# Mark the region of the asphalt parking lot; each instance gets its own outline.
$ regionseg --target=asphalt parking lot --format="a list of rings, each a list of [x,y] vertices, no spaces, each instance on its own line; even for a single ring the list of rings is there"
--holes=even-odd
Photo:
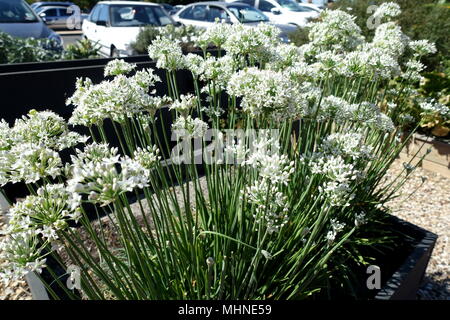
[[[62,37],[64,45],[64,49],[69,44],[77,42],[79,39],[80,41],[82,37],[82,33],[81,30],[63,30],[59,31],[55,31]]]

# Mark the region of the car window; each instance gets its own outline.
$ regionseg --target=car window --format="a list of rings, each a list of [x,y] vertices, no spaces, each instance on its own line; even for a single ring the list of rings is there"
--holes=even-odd
[[[255,6],[255,0],[240,0],[239,2],[247,4],[251,6]]]
[[[104,6],[102,5],[98,5],[94,7],[89,17],[89,20],[95,23],[96,22],[98,21],[98,17],[100,9]]]
[[[275,5],[274,5],[269,2],[264,0],[260,0],[259,4],[259,8],[258,9],[265,12],[270,12],[272,8],[275,8]]]
[[[110,15],[111,25],[115,27],[124,27],[141,26],[148,25],[161,26],[166,25],[172,23],[171,19],[167,15],[159,6],[137,5],[111,5],[110,8]]]
[[[32,10],[22,1],[18,1],[0,0],[0,23],[19,22],[37,22],[38,19]]]
[[[99,10],[98,21],[106,21],[110,20],[108,18],[108,6],[101,6],[103,7]]]
[[[242,23],[267,22],[269,19],[264,13],[257,9],[253,7],[246,5],[234,4],[236,5],[231,5],[227,6],[228,10]]]
[[[48,9],[42,12],[44,12],[45,13],[46,17],[57,17],[58,15],[58,9],[54,8],[50,8],[52,9]]]
[[[67,10],[67,8],[59,8],[59,16],[67,17],[72,15],[74,13],[72,12],[73,13],[68,13]]]
[[[207,9],[206,5],[195,5],[185,11],[181,14],[180,15],[181,18],[194,20],[205,21],[207,20]]]
[[[172,21],[168,15],[159,7],[154,7],[153,10],[156,16],[160,23],[160,25],[165,25],[172,24]]]
[[[217,18],[220,21],[225,20],[229,20],[229,16],[226,11],[222,8],[215,6],[209,6],[208,21],[213,22],[215,22]]]

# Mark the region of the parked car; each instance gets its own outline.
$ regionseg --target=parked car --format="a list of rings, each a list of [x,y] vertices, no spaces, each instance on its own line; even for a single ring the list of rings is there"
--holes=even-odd
[[[298,0],[298,2],[300,2],[304,4],[310,4],[317,7],[321,9],[325,9],[328,7],[328,3],[332,1],[326,0]]]
[[[72,2],[67,2],[69,1],[63,2],[51,1],[47,1],[43,2],[39,1],[40,2],[35,2],[30,5],[33,10],[37,11],[37,9],[47,6],[60,6],[68,7],[74,5],[76,5]]]
[[[45,38],[52,39],[61,46],[63,42],[61,37],[53,31],[48,28],[42,20],[38,17],[27,3],[23,0],[0,0],[0,31],[7,33],[13,37],[28,38],[32,37],[38,39]]]
[[[207,28],[216,22],[216,18],[227,23],[241,23],[249,27],[253,27],[262,22],[269,23],[269,18],[262,12],[244,3],[231,3],[216,1],[209,2],[198,2],[186,6],[174,15],[173,16],[174,20],[184,25],[191,25],[202,28]],[[289,42],[288,38],[288,34],[296,30],[295,27],[284,24],[275,24],[281,31],[280,37],[285,42]]]
[[[41,18],[50,28],[55,29],[74,29],[76,25],[72,26],[69,26],[68,21],[69,17],[75,14],[80,14],[78,23],[80,27],[82,22],[82,21],[88,17],[88,15],[83,13],[77,12],[73,10],[73,7],[59,6],[42,6],[37,9],[36,12]],[[71,21],[73,25],[75,21]]]
[[[101,47],[99,52],[105,56],[118,57],[132,55],[134,52],[130,44],[135,41],[141,27],[148,26],[163,26],[176,23],[164,9],[160,4],[146,2],[130,1],[101,1],[95,5],[87,19],[84,20],[82,26],[83,36],[88,39],[94,42],[98,42]]]
[[[228,0],[232,2],[239,2],[247,4],[261,11],[269,17],[270,21],[277,23],[281,23],[290,24],[296,26],[305,26],[308,22],[309,19],[318,17],[320,13],[314,8],[300,4],[294,0]]]

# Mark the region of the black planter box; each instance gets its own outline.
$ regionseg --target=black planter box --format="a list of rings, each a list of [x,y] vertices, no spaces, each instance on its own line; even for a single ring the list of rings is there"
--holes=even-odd
[[[421,283],[431,256],[435,244],[437,239],[437,235],[408,222],[393,216],[389,218],[391,223],[391,227],[397,231],[413,239],[413,244],[412,249],[408,254],[406,259],[396,268],[394,272],[387,280],[379,291],[375,295],[374,300],[417,300],[416,295]],[[30,277],[27,280],[33,294],[33,299],[48,299],[49,295],[45,292],[43,285],[34,276],[32,281]],[[377,261],[383,270],[383,261]],[[62,299],[66,298],[63,293]]]
[[[391,218],[395,229],[415,239],[416,243],[407,257],[404,261],[394,273],[387,281],[375,297],[376,300],[417,300],[416,295],[422,281],[434,247],[437,239],[437,235],[433,233],[408,222],[393,216]]]

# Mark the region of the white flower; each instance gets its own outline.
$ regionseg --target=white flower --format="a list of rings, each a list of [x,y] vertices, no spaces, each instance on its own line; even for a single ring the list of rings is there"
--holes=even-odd
[[[436,47],[434,43],[431,43],[427,40],[419,40],[415,41],[410,41],[408,45],[414,52],[415,56],[423,56],[436,53],[437,51]]]
[[[366,224],[368,220],[367,221],[366,214],[363,212],[360,213],[355,215],[355,222],[354,222],[356,227],[360,227],[361,225]]]
[[[328,244],[330,244],[334,241],[336,237],[339,232],[343,231],[345,225],[344,223],[340,223],[335,219],[331,219],[330,224],[331,222],[331,230],[327,233],[326,238],[328,240]]]
[[[257,61],[266,61],[271,57],[272,47],[275,45],[280,43],[279,35],[280,31],[277,26],[261,23],[257,27],[251,28],[247,27],[239,23],[232,25],[227,35],[227,39],[223,46],[227,53],[237,59],[247,56]]]
[[[148,48],[149,57],[157,61],[156,67],[158,68],[170,70],[171,71],[184,68],[184,61],[182,51],[177,41],[171,40],[167,38],[162,38],[160,37],[152,41]]]
[[[232,25],[220,21],[216,21],[213,25],[209,26],[205,31],[196,38],[196,43],[199,47],[203,49],[207,49],[210,44],[211,44],[219,48],[223,46],[231,32]]]
[[[116,76],[122,74],[127,74],[129,73],[136,68],[136,64],[131,64],[126,62],[122,59],[115,59],[109,62],[108,62],[105,68],[104,72],[104,76]]]
[[[398,57],[402,55],[404,51],[406,46],[409,42],[409,38],[402,32],[400,26],[393,22],[389,22],[379,25],[375,31],[375,35],[371,44],[375,47],[384,50],[385,52],[393,57]]]
[[[361,34],[361,30],[354,21],[355,17],[341,10],[324,10],[321,14],[321,20],[318,22],[310,23],[309,40],[310,38],[311,44],[308,54],[316,54],[323,51],[349,51],[354,49],[364,41],[364,38]]]
[[[152,146],[148,146],[144,149],[139,147],[134,151],[133,158],[136,161],[143,167],[146,169],[152,169],[155,165],[157,162],[161,160],[161,156],[159,156],[159,150],[156,146],[150,147]]]
[[[58,153],[44,146],[30,143],[24,143],[13,146],[10,152],[15,161],[10,166],[10,181],[14,183],[22,181],[26,183],[32,183],[36,182],[42,178],[50,176],[54,178],[61,174],[62,162]]]
[[[0,238],[0,260],[1,264],[0,273],[0,278],[6,285],[12,281],[23,280],[23,277],[30,272],[35,272],[40,273],[45,266],[46,259],[43,256],[43,251],[44,247],[40,244],[37,234],[31,231],[27,231],[6,235],[8,236]]]
[[[355,132],[348,133],[335,133],[330,135],[325,138],[320,147],[322,152],[336,156],[340,156],[345,158],[349,157],[354,160],[361,159],[371,159],[372,157],[373,148],[370,146],[364,144],[364,137],[361,133]]]
[[[208,127],[207,123],[198,118],[192,119],[190,115],[186,117],[180,115],[172,125],[172,129],[176,134],[178,139],[185,138],[185,139],[196,138],[200,138],[204,136]]]
[[[196,54],[190,53],[186,54],[188,55],[183,56],[185,61],[184,62],[185,67],[192,72],[193,76],[197,79],[201,73],[202,74],[204,70],[204,58],[201,56]]]
[[[200,75],[200,80],[209,82],[215,85],[215,88],[221,90],[225,89],[229,81],[235,70],[233,58],[229,55],[225,55],[225,56],[218,58],[211,56],[207,57],[207,59],[203,61],[203,64],[201,68],[203,72]]]
[[[392,18],[399,16],[401,12],[400,6],[396,3],[392,2],[388,2],[386,3],[382,3],[376,10],[373,14],[373,17],[377,19]]]
[[[94,86],[89,79],[77,79],[77,87],[74,95],[67,100],[67,105],[72,104],[76,107],[69,121],[70,124],[87,126],[96,125],[102,123],[105,119],[109,118],[117,122],[124,122],[127,117],[129,118],[146,111],[152,115],[159,106],[167,100],[160,97],[155,97],[148,94],[149,86],[153,86],[156,81],[160,81],[159,77],[153,74],[153,69],[138,71],[133,77],[127,77],[123,75],[118,75],[109,81],[104,81]]]
[[[195,96],[191,94],[183,95],[184,94],[180,95],[180,99],[173,102],[169,108],[171,110],[176,110],[182,114],[183,115],[188,115],[191,110],[196,108],[198,103],[198,98]]]
[[[444,118],[445,119],[450,119],[450,108],[442,104],[438,103],[437,103],[433,100],[429,101],[421,102],[420,107],[422,111],[421,114],[425,115],[429,114],[430,115],[438,115]]]
[[[55,113],[50,111],[43,111],[39,112],[33,109],[29,111],[27,115],[21,118],[16,120],[10,136],[15,144],[28,143],[39,144],[54,150],[57,151],[72,147],[80,143],[85,143],[89,138],[68,130],[68,126],[64,119]]]
[[[138,159],[133,159],[127,156],[121,158],[117,153],[117,148],[110,148],[105,144],[98,144],[94,143],[86,147],[84,151],[77,150],[77,155],[72,157],[72,164],[69,170],[71,177],[68,181],[68,190],[75,193],[89,195],[88,200],[94,203],[98,203],[103,206],[115,201],[121,194],[131,191],[135,188],[143,188],[147,186],[150,174],[151,160],[152,155],[145,154],[154,148],[145,151],[139,148],[136,152]]]
[[[262,116],[271,118],[277,121],[281,121],[287,119],[293,119],[299,116],[300,108],[301,104],[299,103],[300,97],[296,85],[284,74],[270,70],[262,70],[252,67],[235,73],[231,78],[228,84],[227,90],[229,94],[233,96],[242,97],[242,107],[244,111],[249,113],[254,117]]]

